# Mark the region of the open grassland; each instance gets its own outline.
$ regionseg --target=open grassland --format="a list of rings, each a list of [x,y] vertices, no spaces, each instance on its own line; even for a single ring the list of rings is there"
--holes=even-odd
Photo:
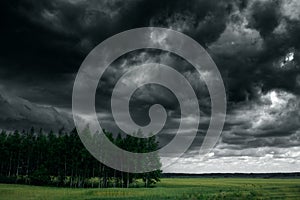
[[[238,178],[164,178],[155,188],[132,188],[126,189],[118,188],[96,189],[74,189],[66,188],[42,187],[22,185],[16,185],[0,184],[0,199],[7,200],[99,200],[103,199],[142,200],[171,199],[223,199],[300,199],[300,179],[260,179],[254,178],[252,179]]]

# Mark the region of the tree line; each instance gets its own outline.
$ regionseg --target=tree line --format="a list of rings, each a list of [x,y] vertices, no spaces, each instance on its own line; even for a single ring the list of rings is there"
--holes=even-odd
[[[106,166],[94,158],[86,149],[83,145],[75,128],[71,132],[67,132],[62,128],[56,134],[52,131],[45,133],[41,128],[38,132],[33,128],[27,131],[24,130],[20,132],[17,130],[10,132],[3,130],[0,134],[0,182],[7,183],[12,183],[36,185],[49,185],[65,187],[76,187],[80,188],[87,187],[96,187],[100,188],[113,187],[141,187],[139,186],[149,187],[160,180],[161,170],[144,173],[140,173],[136,174],[119,171]],[[111,132],[104,131],[105,135],[116,145],[125,150],[133,152],[148,152],[158,150],[158,143],[154,136],[149,138],[140,138],[127,135],[123,137],[119,134],[115,138]],[[156,161],[160,163],[158,155]]]

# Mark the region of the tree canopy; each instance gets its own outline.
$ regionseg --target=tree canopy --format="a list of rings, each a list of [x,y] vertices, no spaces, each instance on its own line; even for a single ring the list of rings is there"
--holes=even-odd
[[[28,130],[8,132],[3,130],[0,134],[0,181],[6,183],[13,183],[39,185],[49,185],[65,187],[97,187],[101,188],[110,187],[135,187],[140,186],[136,180],[142,180],[145,187],[149,187],[159,181],[161,170],[157,170],[152,172],[135,174],[119,171],[106,166],[97,160],[86,150],[81,141],[75,128],[71,132],[67,132],[62,128],[56,134],[52,131],[46,133],[41,129],[37,131],[33,128]],[[141,138],[130,136],[123,137],[119,133],[115,138],[111,132],[104,131],[105,135],[116,145],[125,150],[133,152],[148,152],[158,150],[158,143],[154,136],[149,138]],[[160,163],[158,155],[156,161]]]

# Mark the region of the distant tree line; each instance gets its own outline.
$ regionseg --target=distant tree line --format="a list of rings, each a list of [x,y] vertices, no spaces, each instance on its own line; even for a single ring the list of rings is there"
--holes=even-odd
[[[38,185],[49,185],[65,187],[76,187],[80,188],[87,187],[96,187],[100,188],[113,187],[138,187],[142,185],[145,187],[149,187],[159,181],[161,171],[157,170],[152,172],[136,174],[118,171],[108,167],[96,160],[84,147],[75,129],[67,133],[62,129],[55,133],[52,131],[45,133],[41,128],[38,132],[32,128],[28,130],[8,132],[3,130],[0,134],[0,181],[4,183],[12,183]],[[134,152],[146,152],[158,150],[158,143],[154,137],[146,138],[140,138],[129,136],[123,137],[119,134],[117,137],[113,137],[113,134],[105,131],[106,136],[114,143],[123,149]],[[156,161],[159,162],[158,156]]]

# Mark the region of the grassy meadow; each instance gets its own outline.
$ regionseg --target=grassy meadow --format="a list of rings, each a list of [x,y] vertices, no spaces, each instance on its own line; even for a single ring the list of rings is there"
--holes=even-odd
[[[128,199],[137,200],[176,199],[226,199],[300,199],[300,179],[265,179],[251,178],[247,179],[243,178],[165,178],[153,188],[127,188],[87,189],[74,189],[66,188],[44,187],[21,185],[0,184],[0,199],[3,200],[90,200],[113,199],[120,199],[124,200]]]

